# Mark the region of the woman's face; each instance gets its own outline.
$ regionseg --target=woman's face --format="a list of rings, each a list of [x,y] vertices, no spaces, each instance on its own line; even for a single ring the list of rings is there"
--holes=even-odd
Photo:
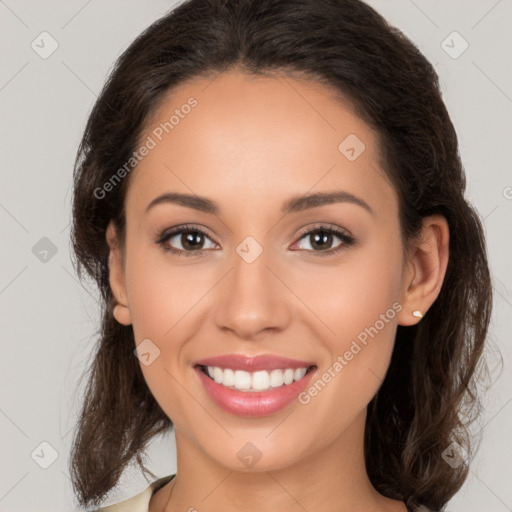
[[[148,124],[139,142],[148,148],[132,175],[126,198],[126,242],[123,272],[110,280],[125,297],[139,352],[143,374],[154,397],[175,425],[177,440],[230,469],[243,470],[253,466],[260,471],[288,466],[335,444],[361,438],[367,405],[380,386],[388,368],[405,287],[404,264],[398,216],[398,197],[379,166],[376,133],[323,86],[287,78],[253,78],[231,71],[211,80],[198,80],[183,84],[169,95]],[[242,356],[210,362],[216,383],[197,365],[211,357]],[[235,387],[253,386],[264,391],[232,389],[237,370]],[[185,194],[188,199],[171,201],[169,194]],[[254,356],[271,356],[252,365]],[[184,232],[167,234],[186,225]]]

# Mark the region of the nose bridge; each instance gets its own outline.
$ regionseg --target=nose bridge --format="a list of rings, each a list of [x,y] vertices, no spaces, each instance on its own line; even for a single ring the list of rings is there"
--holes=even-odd
[[[231,270],[221,286],[221,292],[216,310],[215,320],[219,328],[232,330],[242,338],[252,338],[264,329],[283,329],[289,317],[283,286],[268,267],[272,267],[273,258],[270,249],[264,247],[253,236],[248,236],[237,245],[232,258]]]

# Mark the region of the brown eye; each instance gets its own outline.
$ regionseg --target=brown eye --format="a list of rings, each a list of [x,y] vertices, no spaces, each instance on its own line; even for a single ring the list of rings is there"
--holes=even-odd
[[[300,240],[304,240],[308,242],[301,250],[318,253],[322,255],[327,255],[336,253],[349,246],[354,243],[354,239],[343,230],[331,227],[316,227],[316,228],[307,232],[301,236]],[[334,248],[332,244],[336,243],[336,239],[340,241]]]
[[[205,241],[204,238],[205,238],[203,234],[198,232],[193,232],[189,231],[187,232],[183,232],[179,235],[171,238],[175,238],[179,237],[179,241],[181,244],[184,250],[195,250],[202,249]]]
[[[187,227],[185,226],[165,232],[161,235],[157,241],[158,244],[162,246],[164,250],[180,255],[193,256],[205,250],[215,248],[215,244],[207,234],[198,228]],[[211,246],[207,246],[209,242]]]

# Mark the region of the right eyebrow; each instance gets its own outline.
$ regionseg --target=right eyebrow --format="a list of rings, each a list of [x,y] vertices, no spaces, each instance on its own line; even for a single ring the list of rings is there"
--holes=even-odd
[[[158,204],[169,203],[179,204],[179,205],[216,215],[220,212],[219,206],[213,201],[207,198],[194,195],[178,193],[166,193],[159,196],[152,200],[146,208],[145,212],[147,212]]]

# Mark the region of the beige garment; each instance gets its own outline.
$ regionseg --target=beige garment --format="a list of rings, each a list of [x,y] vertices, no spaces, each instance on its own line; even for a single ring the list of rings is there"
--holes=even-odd
[[[154,481],[145,491],[119,503],[100,508],[97,512],[148,512],[149,504],[151,498],[157,491],[159,489],[169,482],[176,475],[170,475]],[[413,512],[432,512],[425,507],[421,505],[410,510]]]
[[[169,475],[155,481],[146,489],[141,493],[119,503],[114,504],[98,509],[98,512],[148,512],[151,497],[162,487],[170,481],[175,475]]]

